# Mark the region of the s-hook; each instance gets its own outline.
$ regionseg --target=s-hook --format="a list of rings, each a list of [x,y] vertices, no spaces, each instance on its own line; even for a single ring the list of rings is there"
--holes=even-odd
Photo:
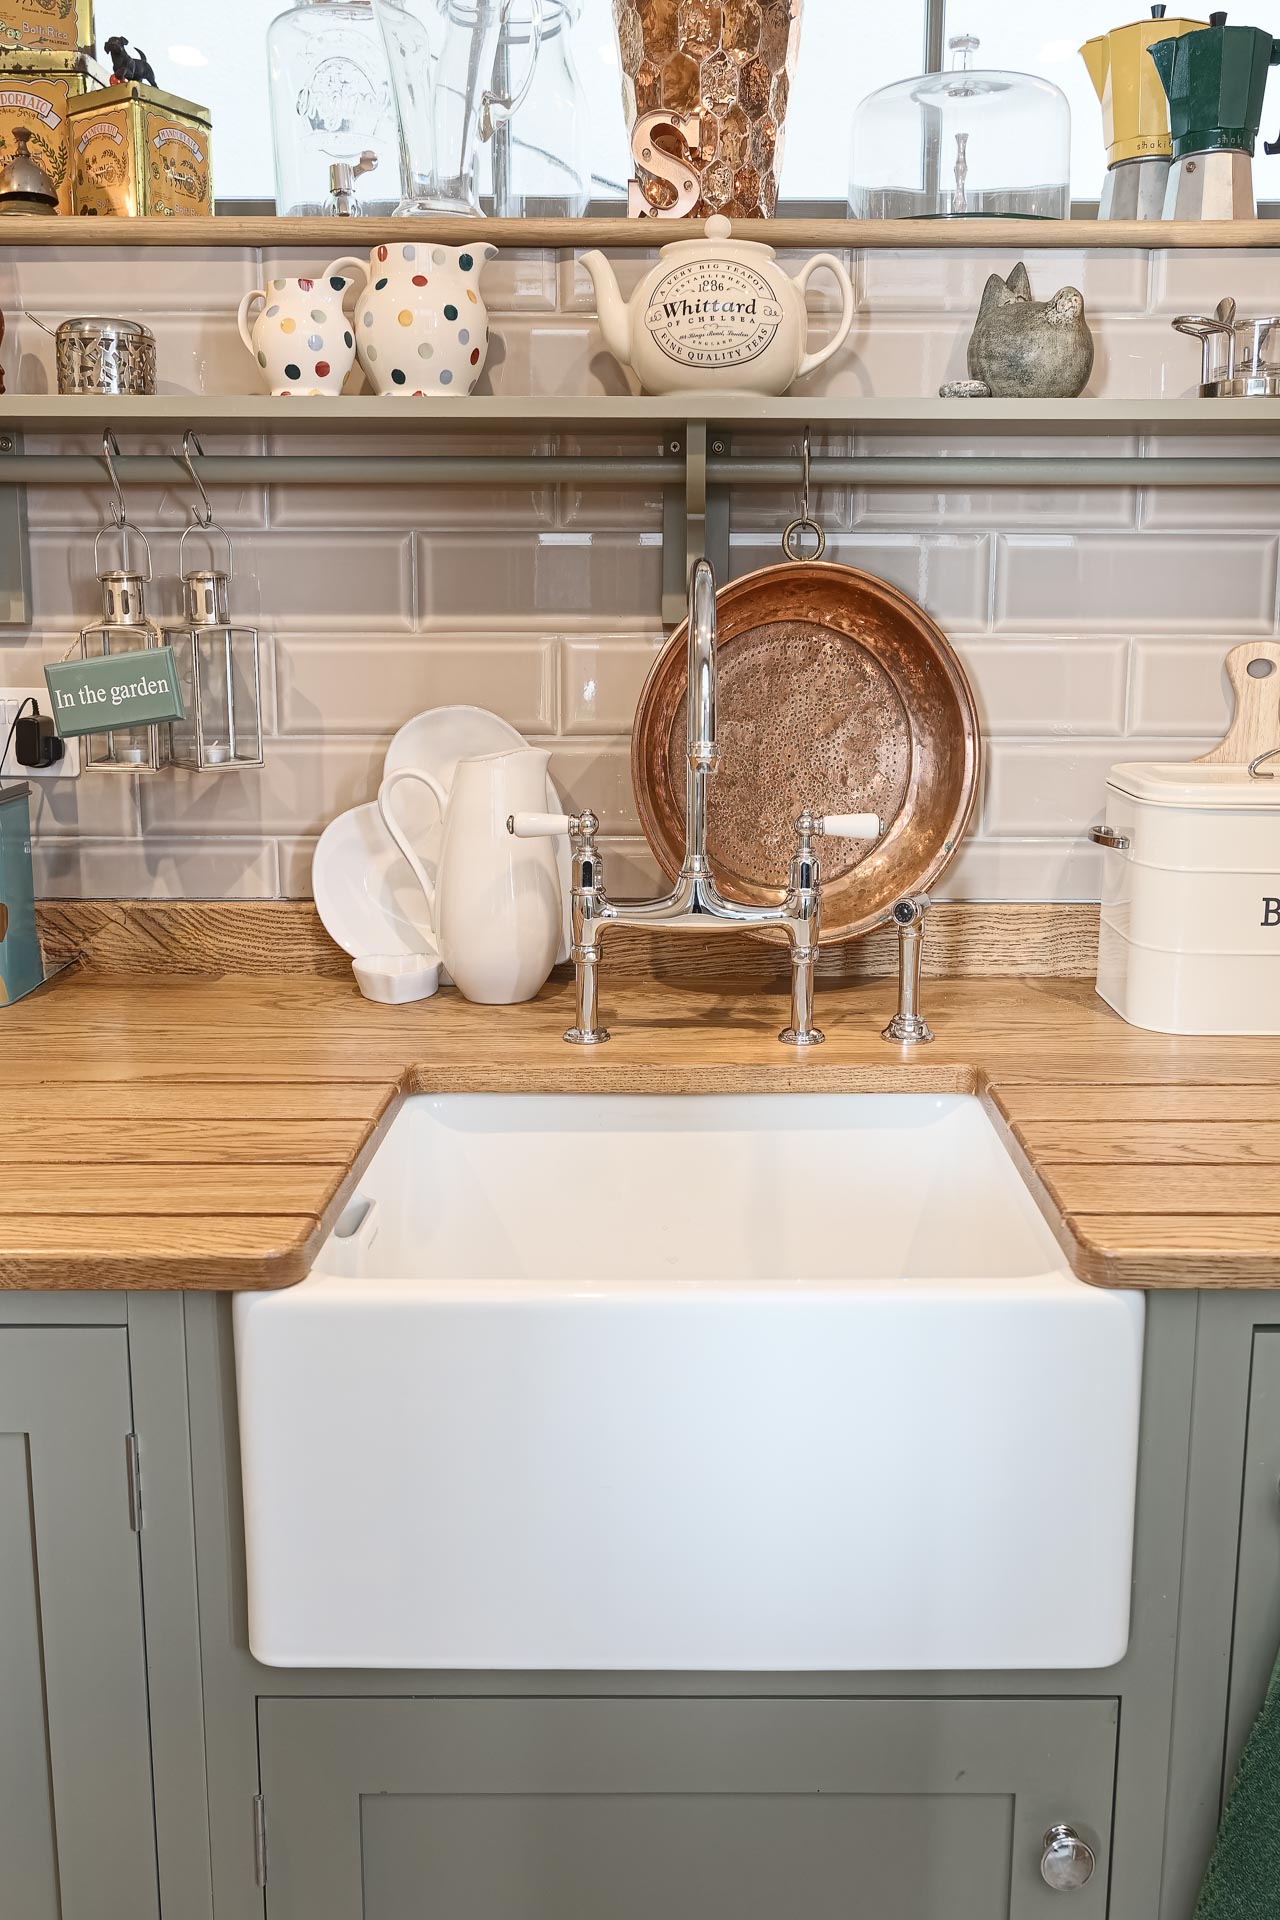
[[[122,535],[122,558],[125,571],[130,571],[130,533],[137,534],[146,553],[147,569],[144,578],[149,581],[152,577],[152,569],[150,547],[145,535],[128,517],[126,502],[113,460],[123,457],[113,431],[103,430],[103,456],[109,476],[112,493],[110,504],[111,519],[115,530]],[[109,529],[104,524],[95,538],[95,570],[101,578],[100,546],[103,536]]]
[[[812,517],[810,511],[810,473],[811,445],[810,426],[805,425],[802,442],[802,487],[800,516],[788,525],[782,537],[782,547],[788,558],[798,562],[819,560],[825,550],[826,536],[819,524]],[[795,543],[806,534],[813,534],[816,543],[813,553],[806,553]]]
[[[214,526],[214,515],[212,503],[192,461],[192,451],[202,459],[205,457],[202,445],[194,430],[186,429],[183,435],[181,456],[193,484],[200,498],[204,511],[202,516],[194,503],[190,508],[191,517],[195,523],[207,529]]]

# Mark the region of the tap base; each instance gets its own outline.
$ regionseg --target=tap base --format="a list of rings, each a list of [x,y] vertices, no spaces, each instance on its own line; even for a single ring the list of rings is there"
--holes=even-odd
[[[609,1041],[611,1037],[610,1032],[605,1028],[584,1029],[575,1026],[565,1031],[563,1038],[566,1043],[577,1045],[590,1046],[603,1044]]]
[[[936,1036],[921,1016],[896,1014],[881,1034],[882,1040],[906,1045],[931,1043]]]
[[[825,1043],[825,1034],[819,1029],[813,1027],[803,1031],[788,1027],[779,1034],[779,1041],[783,1044],[800,1047],[814,1046]]]

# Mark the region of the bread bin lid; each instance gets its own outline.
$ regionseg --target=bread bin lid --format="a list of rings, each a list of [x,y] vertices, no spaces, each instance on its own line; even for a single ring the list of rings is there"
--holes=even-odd
[[[1154,805],[1228,811],[1237,810],[1280,809],[1280,756],[1275,761],[1276,775],[1264,768],[1251,777],[1246,766],[1189,762],[1130,762],[1113,765],[1107,778],[1108,789]]]

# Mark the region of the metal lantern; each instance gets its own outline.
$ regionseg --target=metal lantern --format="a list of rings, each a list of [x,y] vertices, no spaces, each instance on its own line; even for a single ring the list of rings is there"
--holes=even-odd
[[[146,614],[145,585],[152,580],[151,552],[145,536],[119,512],[112,527],[101,528],[95,542],[95,569],[103,594],[103,619],[81,629],[78,642],[80,657],[87,660],[156,648],[166,644],[161,628]],[[162,763],[162,726],[152,723],[107,729],[82,736],[82,758],[85,768],[131,772],[158,770]],[[103,571],[100,562],[101,540],[112,531],[121,534],[123,565]],[[144,574],[130,565],[130,534],[141,540],[146,557]]]
[[[207,509],[204,519],[184,529],[178,563],[182,577],[184,619],[166,628],[164,637],[173,649],[186,718],[169,724],[163,745],[167,764],[195,771],[254,767],[263,765],[258,634],[256,629],[232,622],[229,609],[229,587],[233,569],[231,541]],[[226,544],[227,564],[225,572],[211,567],[186,570],[185,545],[191,534],[219,535]]]

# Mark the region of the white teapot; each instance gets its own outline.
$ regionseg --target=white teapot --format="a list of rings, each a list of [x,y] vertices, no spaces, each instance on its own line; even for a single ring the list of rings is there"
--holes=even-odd
[[[844,264],[830,252],[813,255],[792,280],[777,263],[774,249],[765,244],[732,240],[730,220],[715,214],[706,221],[704,238],[661,247],[658,261],[627,302],[622,299],[613,270],[602,252],[587,252],[581,259],[594,284],[597,309],[606,345],[623,366],[632,368],[650,395],[704,389],[776,396],[830,358],[847,339],[854,313],[854,292]],[[843,313],[833,338],[815,352],[806,351],[808,319],[804,292],[811,274],[822,265],[830,270],[840,288]]]

